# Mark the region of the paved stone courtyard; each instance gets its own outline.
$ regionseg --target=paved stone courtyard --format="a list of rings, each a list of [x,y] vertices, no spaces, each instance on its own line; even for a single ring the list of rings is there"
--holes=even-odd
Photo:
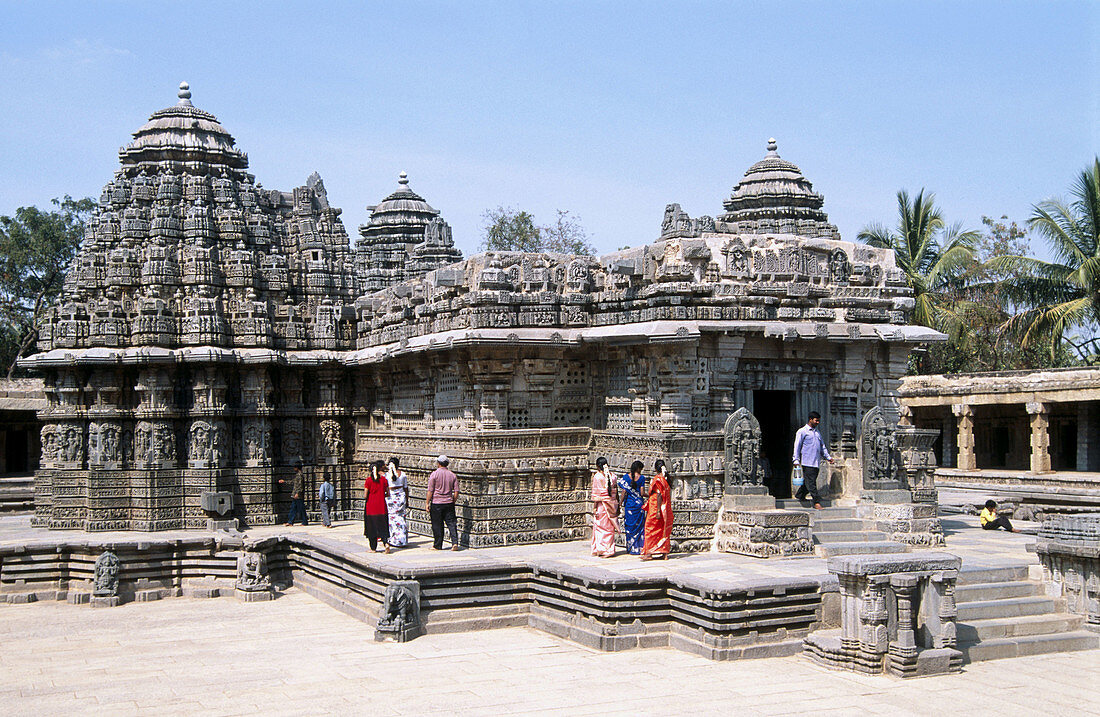
[[[849,714],[857,710],[871,714],[1031,714],[1057,712],[1100,715],[1100,650],[971,663],[962,674],[908,681],[825,670],[802,657],[715,662],[676,650],[659,648],[612,653],[596,651],[526,627],[428,635],[404,644],[373,642],[373,626],[345,615],[293,588],[274,602],[245,604],[231,598],[198,600],[184,598],[129,604],[106,610],[49,602],[0,606],[0,700],[6,714],[196,714],[321,714],[328,713],[411,714],[650,714],[679,712],[688,704],[696,714]],[[655,567],[625,556],[607,562],[588,557],[584,542],[436,554],[418,539],[413,547],[378,560],[436,565],[510,557],[514,550],[577,566],[588,563],[613,572],[686,571],[744,581],[768,573],[813,574],[825,568],[820,558],[762,561],[742,556],[697,554]],[[986,564],[1036,562],[1025,547],[1035,536],[981,532],[973,516],[955,515],[944,517],[950,551]],[[42,537],[21,518],[0,520],[0,543]],[[362,543],[359,523],[345,523],[329,532],[320,527],[295,528],[350,543]]]
[[[203,600],[176,599],[97,610],[60,603],[1,606],[0,617],[0,701],[8,715],[75,714],[243,714],[288,715],[333,713],[382,715],[429,714],[676,714],[689,705],[693,714],[879,714],[888,715],[969,714],[1100,714],[1100,650],[976,663],[958,675],[908,681],[828,671],[801,657],[715,662],[669,649],[599,653],[524,627],[424,637],[405,644],[374,643],[372,627],[337,612],[301,592],[291,591],[273,603],[243,604],[231,599]]]

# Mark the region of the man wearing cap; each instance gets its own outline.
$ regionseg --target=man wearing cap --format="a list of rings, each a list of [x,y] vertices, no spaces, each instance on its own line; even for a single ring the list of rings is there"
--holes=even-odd
[[[445,454],[437,457],[438,468],[431,473],[427,486],[426,510],[430,513],[433,535],[433,546],[435,550],[443,550],[443,524],[447,525],[449,532],[453,550],[459,550],[455,504],[459,493],[456,475],[448,469],[449,460]]]

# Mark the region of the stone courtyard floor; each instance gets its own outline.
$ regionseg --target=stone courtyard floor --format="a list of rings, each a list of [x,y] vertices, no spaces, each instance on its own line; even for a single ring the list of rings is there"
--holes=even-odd
[[[374,643],[372,628],[293,589],[275,602],[244,604],[230,598],[207,600],[173,599],[100,610],[60,603],[0,606],[0,712],[6,715],[89,714],[317,715],[321,714],[416,715],[455,714],[509,715],[788,714],[975,715],[1100,714],[1100,650],[991,661],[968,665],[962,674],[907,681],[828,671],[801,657],[715,662],[671,649],[650,649],[604,654],[524,627],[457,634],[429,635],[404,644]]]
[[[716,662],[672,649],[646,649],[615,653],[599,652],[526,627],[424,636],[405,644],[373,642],[373,627],[343,614],[293,588],[273,602],[244,604],[232,598],[198,600],[182,598],[127,604],[107,610],[50,602],[0,606],[0,714],[354,714],[630,714],[821,714],[948,715],[1100,714],[1100,649],[967,664],[962,674],[906,681],[829,671],[801,657]],[[584,542],[435,553],[426,539],[415,536],[411,548],[369,558],[396,565],[439,567],[519,558],[636,576],[667,571],[737,583],[771,576],[802,577],[827,573],[824,559],[763,560],[727,554],[696,554],[654,564],[623,555],[610,561],[591,558]],[[1034,535],[983,532],[972,515],[944,515],[948,551],[961,555],[966,566],[1037,564],[1026,548]],[[0,518],[0,544],[71,540],[159,540],[170,534],[71,534],[31,529],[26,515]],[[250,529],[249,536],[306,533],[339,543],[348,551],[366,551],[359,523],[344,522],[329,531],[318,525]]]

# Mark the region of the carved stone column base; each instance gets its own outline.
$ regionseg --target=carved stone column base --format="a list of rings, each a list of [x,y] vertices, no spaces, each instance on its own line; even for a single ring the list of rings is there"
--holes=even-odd
[[[813,546],[809,524],[809,513],[779,510],[756,510],[740,508],[737,498],[726,495],[724,499],[718,522],[715,527],[715,535],[712,550],[719,552],[729,552],[763,558],[813,553]]]
[[[891,540],[913,546],[936,547],[945,545],[945,539],[936,504],[906,502],[898,503],[862,502],[858,508],[858,515],[865,520],[874,521],[874,529],[886,533]]]

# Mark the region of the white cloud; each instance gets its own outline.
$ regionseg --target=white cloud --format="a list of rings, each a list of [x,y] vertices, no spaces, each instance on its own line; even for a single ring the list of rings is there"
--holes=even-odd
[[[91,40],[83,38],[76,38],[64,44],[41,48],[25,55],[19,55],[6,51],[0,53],[0,67],[25,67],[39,65],[60,65],[73,68],[93,66],[109,62],[116,59],[132,57],[133,53],[126,49],[111,46],[99,39]]]
[[[118,58],[133,56],[129,50],[108,45],[101,40],[89,40],[81,38],[77,38],[64,45],[40,49],[38,55],[42,58],[51,62],[86,66],[108,61]]]

